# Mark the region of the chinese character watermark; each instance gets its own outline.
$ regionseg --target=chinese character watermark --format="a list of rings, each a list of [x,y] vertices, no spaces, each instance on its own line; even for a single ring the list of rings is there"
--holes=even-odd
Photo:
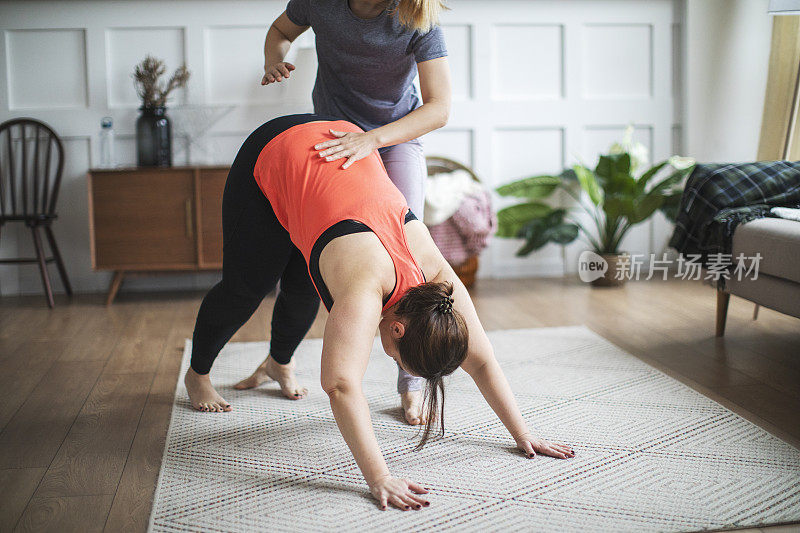
[[[700,254],[679,255],[676,259],[668,259],[666,252],[659,258],[654,254],[625,254],[618,257],[614,265],[613,271],[609,272],[609,264],[603,257],[591,251],[585,251],[580,254],[578,265],[578,275],[583,282],[590,282],[607,275],[617,280],[641,280],[644,269],[647,274],[644,280],[650,280],[657,276],[667,281],[671,270],[674,278],[686,280],[712,280],[717,283],[722,279],[728,280],[733,279],[740,281],[746,279],[757,280],[760,263],[763,257],[759,252],[750,257],[740,252],[735,258],[730,254],[717,253],[709,254],[704,265]]]

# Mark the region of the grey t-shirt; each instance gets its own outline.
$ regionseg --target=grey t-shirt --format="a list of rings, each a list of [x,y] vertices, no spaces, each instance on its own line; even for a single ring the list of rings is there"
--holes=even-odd
[[[315,34],[318,65],[316,80],[312,95],[315,113],[340,117],[356,124],[367,131],[397,120],[421,105],[419,96],[413,82],[417,72],[416,63],[445,56],[447,52],[441,28],[437,25],[425,34],[411,30],[402,25],[396,16],[388,13],[398,0],[374,19],[361,19],[352,12],[347,0],[289,0],[285,13],[291,21],[300,26],[311,26]]]

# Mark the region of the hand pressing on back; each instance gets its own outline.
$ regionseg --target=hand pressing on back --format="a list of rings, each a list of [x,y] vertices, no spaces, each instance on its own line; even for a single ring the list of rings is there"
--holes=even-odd
[[[262,85],[267,85],[274,82],[280,82],[282,79],[290,77],[290,72],[296,68],[293,64],[286,62],[279,62],[272,65],[265,65],[264,69],[265,73],[261,82]]]
[[[346,169],[355,162],[368,156],[379,147],[377,142],[373,133],[369,132],[343,132],[330,129],[329,132],[335,139],[322,142],[315,145],[313,149],[318,150],[319,157],[325,157],[327,161],[331,161],[346,158],[346,162],[340,168]]]

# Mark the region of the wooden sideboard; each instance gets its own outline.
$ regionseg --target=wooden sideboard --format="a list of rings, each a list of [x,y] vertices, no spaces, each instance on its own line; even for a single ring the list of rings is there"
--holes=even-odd
[[[222,269],[222,223],[221,214],[222,196],[229,166],[193,166],[186,167],[153,168],[91,169],[88,174],[89,210],[92,262],[94,270],[110,270],[116,272],[108,292],[107,305],[112,303],[126,274],[215,270]]]

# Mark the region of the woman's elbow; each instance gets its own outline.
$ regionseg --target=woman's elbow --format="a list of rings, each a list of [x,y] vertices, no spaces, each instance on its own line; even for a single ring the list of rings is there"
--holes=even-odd
[[[436,124],[436,129],[446,126],[449,120],[451,106],[449,101],[444,101],[439,105],[440,109],[438,115],[438,120]]]

